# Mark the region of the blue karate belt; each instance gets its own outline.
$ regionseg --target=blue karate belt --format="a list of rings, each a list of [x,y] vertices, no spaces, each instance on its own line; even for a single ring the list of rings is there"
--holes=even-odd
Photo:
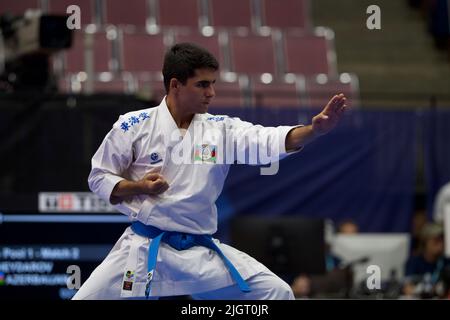
[[[167,243],[174,248],[178,250],[185,250],[197,245],[203,246],[213,250],[220,256],[227,267],[232,277],[235,281],[242,292],[250,292],[251,290],[248,285],[227,257],[223,253],[217,245],[215,244],[211,235],[199,235],[168,231],[164,231],[152,226],[144,224],[140,222],[133,222],[131,226],[132,230],[137,234],[152,239],[149,248],[147,281],[145,293],[146,297],[149,297],[151,286],[151,282],[156,265],[158,252],[161,241]]]

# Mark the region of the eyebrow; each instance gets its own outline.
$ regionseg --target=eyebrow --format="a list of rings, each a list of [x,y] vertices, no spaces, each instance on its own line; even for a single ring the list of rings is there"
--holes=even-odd
[[[207,84],[212,83],[214,83],[212,84],[216,83],[216,79],[212,80],[214,81],[205,80],[201,80],[196,82],[198,84],[204,84],[209,83]]]

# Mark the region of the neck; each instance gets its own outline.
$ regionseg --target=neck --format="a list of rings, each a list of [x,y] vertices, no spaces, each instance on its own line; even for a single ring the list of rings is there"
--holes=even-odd
[[[195,115],[191,113],[187,113],[183,112],[176,100],[172,95],[168,95],[166,99],[166,103],[169,110],[178,128],[183,129],[188,129],[189,126],[194,116]]]

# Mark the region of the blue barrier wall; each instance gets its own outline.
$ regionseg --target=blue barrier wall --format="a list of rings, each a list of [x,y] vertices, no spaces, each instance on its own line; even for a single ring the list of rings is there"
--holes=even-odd
[[[288,215],[299,214],[307,216],[324,217],[337,221],[347,218],[355,220],[363,232],[407,232],[410,228],[411,217],[414,209],[416,142],[416,130],[419,119],[415,112],[396,112],[367,111],[349,113],[334,131],[306,146],[304,150],[281,161],[279,172],[272,176],[261,176],[259,167],[240,165],[233,165],[218,204],[221,225],[224,229],[229,218],[236,214]],[[268,125],[308,123],[314,113],[309,111],[260,110],[256,111],[228,110],[217,110],[217,113],[225,113],[238,116],[252,122]]]

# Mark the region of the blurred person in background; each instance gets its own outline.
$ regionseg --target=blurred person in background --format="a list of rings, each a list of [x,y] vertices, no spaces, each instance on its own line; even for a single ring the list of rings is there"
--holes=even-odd
[[[354,220],[350,219],[346,219],[342,221],[341,221],[338,227],[338,233],[341,234],[355,234],[359,233],[359,227],[357,223]]]
[[[420,240],[418,254],[410,256],[406,264],[405,271],[405,277],[403,287],[403,296],[411,298],[432,298],[437,296],[436,289],[436,285],[445,267],[449,265],[449,260],[444,257],[444,234],[442,225],[437,223],[427,223],[420,232]]]
[[[340,258],[335,255],[331,252],[331,245],[330,240],[326,243],[326,253],[325,257],[326,267],[326,273],[322,275],[313,275],[301,274],[295,278],[291,286],[296,298],[307,298],[328,296],[341,297],[348,297],[348,294],[353,284],[353,274],[351,266],[344,266]],[[359,233],[359,227],[357,223],[351,219],[344,219],[339,224],[337,230],[337,234],[355,234]]]

